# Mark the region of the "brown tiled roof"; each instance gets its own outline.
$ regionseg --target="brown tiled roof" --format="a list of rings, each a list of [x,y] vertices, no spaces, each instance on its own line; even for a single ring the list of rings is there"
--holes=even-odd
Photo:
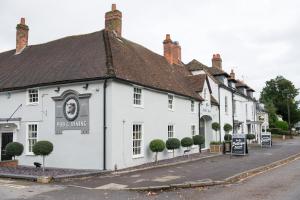
[[[219,75],[226,75],[224,76],[229,77],[229,74],[224,71],[223,70],[216,67],[209,67],[203,64],[195,59],[192,60],[192,61],[187,64],[186,65],[187,69],[190,71],[204,70],[204,69],[208,71],[211,74],[216,76]]]
[[[101,31],[84,35],[67,37],[44,44],[29,46],[19,55],[14,55],[15,50],[5,52],[0,54],[0,91],[5,91],[47,85],[90,80],[112,77],[117,79],[150,87],[202,100],[202,99],[189,84],[187,77],[191,73],[183,66],[169,65],[165,58],[137,44],[122,38],[117,38],[113,34],[106,31]]]
[[[207,77],[206,74],[198,74],[200,75],[195,75],[187,77],[188,78],[190,87],[191,87],[197,92],[202,92],[203,90],[204,84],[206,80]]]

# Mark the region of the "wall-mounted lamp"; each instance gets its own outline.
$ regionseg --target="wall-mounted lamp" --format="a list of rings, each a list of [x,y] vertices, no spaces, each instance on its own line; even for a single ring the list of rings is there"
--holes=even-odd
[[[87,83],[82,87],[87,90],[89,86],[89,84]]]
[[[60,87],[58,86],[54,91],[58,93],[60,91]]]

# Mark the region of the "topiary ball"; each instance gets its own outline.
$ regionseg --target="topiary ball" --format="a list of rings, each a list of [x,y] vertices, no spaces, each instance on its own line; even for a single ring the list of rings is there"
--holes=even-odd
[[[232,139],[232,135],[230,134],[225,134],[224,136],[224,140],[227,141],[231,141]]]
[[[250,140],[255,139],[255,135],[253,134],[246,134],[246,139]]]
[[[180,143],[179,139],[175,138],[169,138],[166,142],[166,147],[168,150],[172,150],[180,148]]]
[[[184,147],[189,147],[193,145],[194,144],[193,139],[189,137],[186,137],[182,139],[181,142],[181,146]]]
[[[12,142],[8,144],[7,144],[5,148],[6,152],[7,155],[15,157],[16,156],[20,156],[23,152],[24,148],[23,144],[22,144],[18,142]]]
[[[165,144],[163,140],[157,139],[155,139],[151,141],[149,146],[151,151],[154,152],[162,152],[165,148]]]
[[[38,141],[38,142],[34,144],[33,149],[33,153],[36,155],[46,156],[50,154],[53,150],[53,144],[51,142],[47,141]]]
[[[201,135],[197,135],[193,136],[193,141],[194,145],[201,145],[205,143],[205,138]]]

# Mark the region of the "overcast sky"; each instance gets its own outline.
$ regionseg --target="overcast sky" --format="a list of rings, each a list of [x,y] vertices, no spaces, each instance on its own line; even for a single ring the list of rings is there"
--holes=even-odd
[[[88,33],[104,29],[104,13],[111,9],[111,3],[117,3],[117,7],[123,14],[123,36],[148,48],[162,55],[162,42],[166,33],[170,33],[172,39],[180,42],[182,49],[182,60],[186,63],[195,58],[210,67],[212,54],[220,53],[223,60],[223,68],[228,72],[233,68],[238,79],[243,79],[256,90],[256,98],[266,81],[280,74],[293,82],[300,89],[300,1],[294,0],[172,0],[91,0],[80,1],[76,0],[0,0],[0,52],[15,48],[15,27],[21,17],[25,17],[30,29],[29,38],[29,45],[43,43],[66,36]]]

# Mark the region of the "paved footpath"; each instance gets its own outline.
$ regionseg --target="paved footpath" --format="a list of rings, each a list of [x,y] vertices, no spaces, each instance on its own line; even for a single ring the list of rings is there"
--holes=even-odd
[[[125,174],[109,176],[95,177],[84,179],[72,180],[61,184],[73,187],[79,187],[89,189],[114,189],[131,188],[155,186],[160,186],[164,185],[177,184],[194,181],[195,182],[209,180],[221,180],[242,172],[271,163],[278,160],[284,159],[294,154],[300,153],[300,138],[298,137],[292,140],[273,142],[273,148],[262,148],[258,146],[252,146],[249,150],[249,155],[245,156],[235,156],[231,158],[229,155],[220,156],[206,159],[172,166],[146,170],[142,171]]]

